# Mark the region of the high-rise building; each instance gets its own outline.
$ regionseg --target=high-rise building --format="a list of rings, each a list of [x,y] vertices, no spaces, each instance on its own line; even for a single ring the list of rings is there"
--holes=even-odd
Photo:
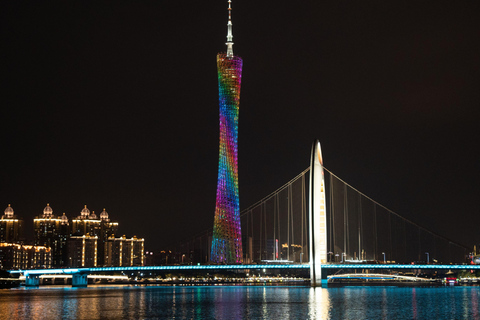
[[[66,257],[67,252],[66,243],[70,235],[69,223],[65,213],[61,216],[53,216],[53,209],[47,204],[43,211],[43,214],[35,217],[34,222],[34,244],[37,246],[41,246],[50,247],[52,252],[52,267],[59,267],[66,266]]]
[[[99,267],[105,265],[104,256],[106,238],[116,235],[118,228],[118,222],[111,221],[108,214],[104,208],[98,219],[94,211],[90,212],[86,205],[81,212],[80,216],[72,220],[72,226],[71,230],[73,235],[79,236],[83,235],[98,236],[97,259],[97,263]]]
[[[118,230],[118,222],[114,222],[110,221],[108,214],[104,208],[100,215],[100,230],[98,246],[98,266],[105,266],[105,252],[106,242],[109,237],[115,236]]]
[[[92,236],[88,235],[76,236],[72,236],[68,239],[67,243],[68,247],[68,267],[97,267],[97,250],[98,236]]]
[[[120,266],[144,266],[144,239],[137,239],[136,235],[132,239],[128,239],[124,236],[117,238],[113,237],[109,237],[106,241],[105,246],[105,266],[109,267]]]
[[[219,151],[218,179],[217,184],[216,203],[210,260],[215,263],[223,263],[230,264],[243,262],[242,238],[241,233],[238,182],[238,127],[240,92],[243,60],[233,54],[232,14],[231,0],[228,0],[227,47],[227,52],[217,54],[217,69],[219,89],[220,140]]]
[[[64,267],[68,265],[68,253],[67,242],[71,235],[71,229],[70,229],[68,217],[64,214],[59,218],[61,219],[59,236],[58,245],[56,249],[56,254],[53,260],[56,267]]]
[[[14,215],[14,211],[10,204],[9,204],[7,208],[5,209],[4,214],[0,219],[0,242],[15,243],[20,243],[23,239],[23,221],[24,220]]]

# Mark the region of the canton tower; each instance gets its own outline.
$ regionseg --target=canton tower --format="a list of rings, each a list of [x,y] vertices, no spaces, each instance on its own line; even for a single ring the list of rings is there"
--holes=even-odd
[[[217,184],[216,203],[211,252],[211,261],[215,263],[230,264],[243,263],[243,257],[239,202],[238,177],[238,150],[237,146],[238,136],[238,126],[240,91],[243,60],[233,54],[233,42],[231,12],[231,0],[228,0],[227,52],[217,53],[217,68],[219,91],[219,122],[220,132],[218,178]]]

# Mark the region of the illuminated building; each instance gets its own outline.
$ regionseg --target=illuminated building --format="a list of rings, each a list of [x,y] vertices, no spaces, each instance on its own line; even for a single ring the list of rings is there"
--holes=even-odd
[[[146,251],[144,255],[144,261],[143,265],[146,266],[154,266],[155,264],[155,258],[154,253],[150,251]]]
[[[35,217],[34,222],[34,245],[49,247],[52,249],[52,266],[57,267],[66,266],[67,251],[66,244],[67,240],[70,236],[70,232],[68,219],[65,215],[65,213],[61,216],[53,216],[53,209],[47,204],[43,211],[42,215]]]
[[[106,242],[109,237],[116,235],[118,228],[118,222],[111,222],[108,214],[104,208],[100,216],[100,231],[98,249],[98,266],[105,266],[105,252]]]
[[[219,101],[220,133],[219,156],[218,175],[215,212],[210,261],[216,263],[222,263],[231,264],[243,262],[242,238],[241,233],[238,182],[238,126],[240,91],[243,61],[240,57],[233,55],[233,42],[231,12],[231,0],[228,0],[228,10],[229,14],[227,26],[228,30],[227,37],[227,52],[217,54],[217,67],[219,90]]]
[[[144,266],[144,239],[137,239],[136,235],[132,239],[128,239],[124,236],[117,238],[113,237],[109,237],[106,241],[105,246],[105,266],[109,267],[124,266]]]
[[[0,243],[0,269],[5,269],[9,270],[14,269],[40,269],[51,268],[52,259],[51,250],[50,248],[43,246],[38,246],[24,245],[13,243]]]
[[[23,239],[23,220],[15,215],[14,216],[14,211],[10,204],[5,210],[0,220],[0,242],[15,243],[20,243]]]
[[[67,242],[68,248],[68,267],[97,267],[97,250],[98,236],[92,236],[88,235],[74,235],[69,238]]]
[[[98,251],[97,262],[99,266],[105,265],[104,256],[106,239],[112,235],[116,235],[118,228],[118,222],[110,221],[109,216],[104,208],[98,219],[94,211],[90,212],[86,205],[85,206],[77,218],[72,220],[72,234],[79,235],[83,235],[98,236]]]
[[[100,225],[101,221],[97,217],[93,211],[92,214],[85,204],[83,209],[81,210],[81,214],[76,219],[72,219],[71,229],[73,234],[84,235],[88,234],[92,236],[98,236],[100,233]]]
[[[56,254],[54,257],[54,264],[57,264],[59,267],[68,265],[68,253],[67,242],[71,235],[71,233],[69,225],[69,221],[64,212],[60,219],[62,220],[60,224],[59,240],[57,249],[56,250]]]

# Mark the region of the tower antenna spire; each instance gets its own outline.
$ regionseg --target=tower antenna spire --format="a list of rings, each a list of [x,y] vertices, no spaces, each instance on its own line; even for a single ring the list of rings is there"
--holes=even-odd
[[[227,29],[228,27],[227,36],[227,43],[226,41],[227,49],[227,57],[233,57],[233,45],[234,43],[232,42],[233,38],[232,28],[233,26],[231,16],[232,9],[231,6],[232,1],[230,0],[228,0],[228,18]]]

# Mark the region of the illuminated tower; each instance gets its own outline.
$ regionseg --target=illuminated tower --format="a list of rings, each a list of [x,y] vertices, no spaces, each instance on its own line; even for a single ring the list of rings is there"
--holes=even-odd
[[[240,217],[238,182],[238,151],[237,147],[238,135],[238,124],[240,91],[243,59],[233,55],[233,42],[231,12],[231,0],[228,0],[228,14],[227,52],[217,54],[217,67],[219,90],[219,107],[220,129],[219,159],[215,214],[212,240],[211,257],[211,262],[231,264],[243,262],[243,256]]]

